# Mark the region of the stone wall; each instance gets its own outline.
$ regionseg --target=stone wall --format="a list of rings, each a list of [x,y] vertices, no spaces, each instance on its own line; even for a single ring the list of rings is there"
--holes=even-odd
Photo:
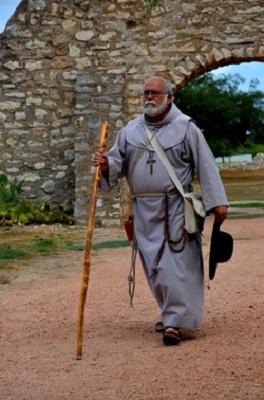
[[[219,169],[222,170],[237,170],[235,171],[242,170],[256,170],[261,169],[259,170],[264,170],[264,153],[257,153],[252,159],[251,161],[237,162],[228,163],[219,165]]]
[[[156,74],[162,75],[171,81],[176,91],[196,77],[221,66],[246,61],[264,61],[264,5],[262,0],[202,0],[164,1],[166,12],[150,10],[143,0],[117,0],[113,1],[83,0],[23,0],[0,38],[0,171],[7,173],[10,179],[24,180],[24,197],[52,202],[74,202],[76,217],[80,223],[85,223],[91,194],[94,172],[91,163],[91,155],[98,145],[101,126],[106,120],[109,124],[108,147],[112,144],[117,132],[128,120],[141,112],[140,90],[144,78]],[[120,219],[120,187],[111,195],[101,195],[98,205],[98,223],[111,223]]]

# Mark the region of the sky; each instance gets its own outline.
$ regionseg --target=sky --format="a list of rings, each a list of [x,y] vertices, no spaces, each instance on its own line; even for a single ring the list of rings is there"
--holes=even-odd
[[[211,71],[216,78],[220,74],[238,74],[242,76],[246,81],[240,87],[241,90],[248,91],[251,78],[257,78],[260,83],[256,88],[264,92],[264,63],[260,62],[247,62],[237,65],[232,65],[228,66]],[[15,11],[16,7],[17,7],[21,0],[0,0],[0,34],[4,29],[6,24]]]

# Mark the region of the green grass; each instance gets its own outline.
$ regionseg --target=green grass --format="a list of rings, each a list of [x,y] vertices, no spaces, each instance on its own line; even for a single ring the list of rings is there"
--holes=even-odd
[[[220,172],[225,188],[228,198],[230,202],[242,202],[240,203],[263,201],[264,197],[264,169],[257,169],[255,170],[225,170]]]
[[[115,248],[126,247],[131,246],[131,242],[127,240],[117,240],[115,241],[107,241],[94,244],[92,248],[95,250],[103,249],[108,248],[112,249]]]
[[[33,243],[34,247],[33,252],[34,250],[38,253],[44,255],[48,255],[52,253],[56,250],[57,250],[59,245],[58,244],[57,240],[53,238],[40,238],[38,237],[33,239]]]
[[[264,169],[244,170],[233,170],[235,169],[220,170],[220,174],[225,188],[228,199],[230,203],[241,203],[236,206],[242,207],[241,204],[251,203],[253,207],[261,208],[263,207],[256,203],[260,202],[264,204]],[[196,191],[200,192],[199,185],[196,178],[194,182]]]
[[[8,238],[8,243],[4,243],[0,245],[0,260],[12,260],[22,258],[30,258],[39,255],[45,256],[53,253],[60,248],[59,243],[56,238],[52,238],[28,237],[23,240],[17,239],[16,240],[15,236],[13,241],[11,237]]]
[[[48,256],[55,253],[63,250],[76,251],[85,251],[85,244],[81,244],[72,240],[66,239],[58,235],[57,237],[49,237],[45,238],[41,237],[29,237],[22,240],[16,239],[12,240],[10,237],[7,243],[2,244],[4,245],[0,245],[0,260],[12,260],[22,258],[31,258],[39,255],[44,256]],[[132,244],[127,240],[116,240],[114,241],[107,241],[96,243],[92,245],[92,250],[97,251],[101,249],[112,249],[122,247],[127,247]]]
[[[231,202],[231,206],[233,207],[246,208],[255,208],[264,209],[264,202],[260,202],[253,201],[249,202],[244,202],[246,203],[240,202]]]
[[[10,248],[8,249],[0,249],[0,260],[12,260],[21,258],[25,258],[28,257],[29,254],[27,252],[20,250],[18,250]]]
[[[253,214],[255,213],[249,214],[244,214],[232,212],[231,211],[228,215],[228,219],[252,219],[263,218],[264,216],[264,211],[263,214]]]
[[[62,243],[62,248],[66,250],[77,251],[83,251],[85,250],[85,246],[74,242],[69,240],[64,240]]]
[[[92,245],[92,249],[96,251],[102,249],[110,248],[110,249],[130,246],[131,244],[132,243],[127,240],[117,240],[113,241],[108,241],[96,243]],[[62,246],[63,249],[77,251],[84,251],[85,249],[85,245],[78,244],[68,240],[67,241],[63,241]]]

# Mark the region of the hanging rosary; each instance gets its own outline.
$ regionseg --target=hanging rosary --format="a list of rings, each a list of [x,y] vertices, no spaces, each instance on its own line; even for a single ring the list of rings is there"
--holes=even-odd
[[[170,236],[169,221],[169,199],[167,193],[164,200],[165,202],[165,210],[164,231],[164,238],[161,246],[158,252],[156,260],[156,264],[155,268],[152,268],[152,273],[150,277],[151,278],[154,274],[158,272],[157,269],[158,264],[162,257],[164,252],[165,246],[166,241],[168,241],[168,244],[171,251],[175,253],[179,253],[183,251],[185,247],[187,238],[187,233],[184,227],[185,226],[182,226],[181,233],[180,237],[175,240],[172,240]],[[176,246],[180,244],[181,243],[180,247]]]

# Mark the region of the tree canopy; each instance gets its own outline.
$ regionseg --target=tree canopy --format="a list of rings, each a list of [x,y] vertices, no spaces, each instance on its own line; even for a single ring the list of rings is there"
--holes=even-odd
[[[245,81],[239,74],[214,76],[209,73],[194,80],[185,87],[175,94],[174,102],[178,108],[195,120],[197,124],[204,134],[215,156],[220,157],[233,155],[238,147],[252,148],[252,144],[264,144],[264,93],[256,88],[260,82],[256,79],[251,80],[248,92],[245,92],[239,89],[240,84]]]

